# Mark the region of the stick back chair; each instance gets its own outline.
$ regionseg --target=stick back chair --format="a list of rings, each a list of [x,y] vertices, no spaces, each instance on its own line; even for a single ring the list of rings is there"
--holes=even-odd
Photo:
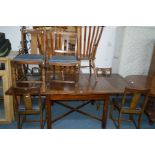
[[[151,90],[147,89],[137,89],[125,88],[124,94],[120,102],[118,98],[114,99],[112,99],[110,113],[110,117],[113,121],[117,128],[120,128],[121,123],[124,119],[124,121],[128,121],[133,122],[136,128],[141,128],[142,116],[144,112],[144,110],[148,100],[149,91]],[[114,115],[114,111],[115,109],[118,113],[118,118],[116,119]],[[135,115],[139,116],[138,117],[138,122],[137,124],[134,118]],[[124,114],[127,114],[125,115],[130,117],[125,118]]]
[[[48,75],[53,75],[51,79],[52,79],[53,82],[69,83],[73,83],[77,84],[79,75],[80,61],[78,60],[77,53],[77,44],[78,38],[77,33],[73,32],[57,31],[47,31],[47,52],[47,59],[46,57],[47,62],[46,77],[49,77]],[[49,78],[48,79],[48,81],[50,81]]]
[[[37,83],[37,82],[41,83],[44,81],[45,77],[44,69],[46,44],[46,32],[43,30],[26,29],[22,29],[21,32],[22,39],[21,44],[22,44],[22,48],[20,52],[12,61],[12,65],[14,77],[14,81],[19,82],[33,82]],[[25,43],[27,43],[27,48],[26,50]],[[24,51],[28,50],[27,51],[27,52]],[[35,76],[32,76],[33,75]]]
[[[93,69],[96,81],[97,81],[97,76],[95,62],[94,62],[98,46],[99,43],[102,35],[103,30],[103,26],[85,26],[83,27],[78,27],[78,33],[79,37],[78,46],[78,56],[80,60],[84,60],[89,61],[89,65],[81,65],[81,67],[89,67],[90,75],[92,74],[92,69]]]
[[[14,105],[14,109],[15,117],[17,121],[17,128],[22,128],[23,121],[24,122],[34,122],[39,121],[40,123],[40,128],[43,128],[44,124],[43,119],[43,111],[45,106],[44,105],[46,104],[44,104],[40,94],[40,88],[38,87],[13,87],[13,91]],[[38,115],[36,114],[40,115],[40,119],[38,120],[29,120],[25,117],[28,115]],[[24,117],[21,117],[22,116]]]

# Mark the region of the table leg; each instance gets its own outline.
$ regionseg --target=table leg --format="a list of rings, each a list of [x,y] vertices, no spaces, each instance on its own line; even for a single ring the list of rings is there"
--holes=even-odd
[[[51,121],[51,102],[48,97],[47,95],[46,100],[46,116],[47,128],[50,129],[52,128]]]
[[[102,120],[102,128],[106,128],[107,117],[108,113],[108,109],[109,97],[107,94],[103,100],[104,101],[103,105],[103,109]]]

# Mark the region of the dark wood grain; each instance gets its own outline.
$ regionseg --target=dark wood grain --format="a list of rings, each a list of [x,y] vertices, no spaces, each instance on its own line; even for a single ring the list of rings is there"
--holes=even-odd
[[[151,89],[150,94],[150,96],[155,96],[155,82],[154,77],[143,76],[139,75],[135,75],[129,76],[125,78],[117,74],[113,74],[109,76],[104,76],[98,77],[98,82],[96,82],[95,77],[94,75],[84,74],[80,74],[79,82],[77,88],[74,84],[54,83],[46,83],[44,89],[42,86],[41,89],[41,95],[45,95],[46,97],[46,115],[47,127],[49,128],[53,127],[51,125],[52,115],[51,110],[52,106],[51,106],[54,100],[99,100],[99,99],[103,100],[104,104],[102,118],[102,128],[106,128],[106,124],[108,108],[109,96],[115,94],[123,94],[124,92],[125,87],[136,88],[149,88]],[[27,83],[21,83],[24,87],[31,86],[33,86],[37,84]],[[12,95],[12,92],[11,88],[5,93],[8,95]],[[38,84],[36,85],[40,86],[42,85]]]
[[[124,88],[130,85],[125,81],[125,79],[124,78],[117,74],[112,74],[111,76],[107,77],[99,77],[99,79],[97,83],[94,75],[91,76],[87,74],[81,74],[78,86],[76,88],[74,85],[53,83],[48,84],[46,88],[46,110],[47,124],[47,128],[52,128],[52,119],[51,109],[53,102],[53,101],[57,100],[61,101],[62,100],[101,100],[103,101],[103,111],[101,120],[102,122],[102,128],[106,128],[107,115],[108,111],[109,96],[113,94],[120,93],[122,94],[124,92]]]

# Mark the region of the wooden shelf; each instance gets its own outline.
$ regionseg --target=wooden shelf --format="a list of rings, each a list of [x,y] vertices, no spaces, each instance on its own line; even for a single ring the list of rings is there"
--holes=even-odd
[[[5,93],[12,85],[11,69],[10,63],[10,59],[5,57],[0,57],[0,64],[1,62],[4,66],[3,70],[0,70],[0,75],[2,82],[1,86],[3,90],[2,97],[3,95],[4,103],[4,117],[2,118],[0,118],[0,124],[7,123],[11,122],[12,121],[14,117],[13,116],[13,100],[11,96],[7,95],[5,95]]]

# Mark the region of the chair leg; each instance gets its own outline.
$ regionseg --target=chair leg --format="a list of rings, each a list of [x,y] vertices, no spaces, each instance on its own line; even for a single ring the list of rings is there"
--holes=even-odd
[[[21,119],[20,113],[17,117],[17,125],[18,129],[21,129],[22,128],[23,118]]]
[[[57,67],[53,66],[53,79],[55,79],[55,75],[56,71],[55,72],[56,69],[55,68]]]
[[[117,129],[118,127],[118,126],[116,122],[117,120],[113,118],[114,107],[115,109],[114,105],[111,104],[110,110],[109,117],[113,122]]]
[[[27,119],[25,114],[23,117],[23,121],[27,122],[26,121]]]
[[[79,80],[80,74],[80,66],[75,66],[75,77],[76,75],[75,80],[75,86],[78,86],[79,82],[78,84]]]
[[[41,111],[40,116],[40,128],[43,129],[43,113]]]
[[[17,118],[17,128],[20,129],[21,128],[20,123],[20,115],[18,115]]]
[[[95,77],[96,83],[98,81],[96,68],[94,61],[92,61],[92,65]]]
[[[118,123],[118,129],[120,129],[121,125],[121,113],[119,111]]]
[[[90,74],[91,76],[92,72],[91,67],[92,67],[91,60],[89,60],[89,66]]]
[[[140,114],[138,120],[138,124],[136,128],[140,129],[141,127],[142,118],[142,114]]]
[[[100,111],[100,105],[101,104],[97,103],[97,111]]]
[[[111,104],[110,113],[109,114],[110,120],[111,118],[117,129],[118,128],[119,129],[121,125],[121,115],[120,111],[117,112],[119,112],[118,116],[119,114],[118,119],[114,119],[113,117],[113,113],[115,108],[113,104]]]
[[[43,66],[41,70],[42,78],[43,89],[45,87],[46,75],[45,71],[45,67]]]
[[[129,114],[129,120],[132,121],[133,121],[133,115],[131,114]]]
[[[95,100],[91,100],[91,105],[94,105],[95,104]]]
[[[112,119],[113,121],[113,114],[114,106],[112,105],[111,104],[109,116],[111,120]]]

